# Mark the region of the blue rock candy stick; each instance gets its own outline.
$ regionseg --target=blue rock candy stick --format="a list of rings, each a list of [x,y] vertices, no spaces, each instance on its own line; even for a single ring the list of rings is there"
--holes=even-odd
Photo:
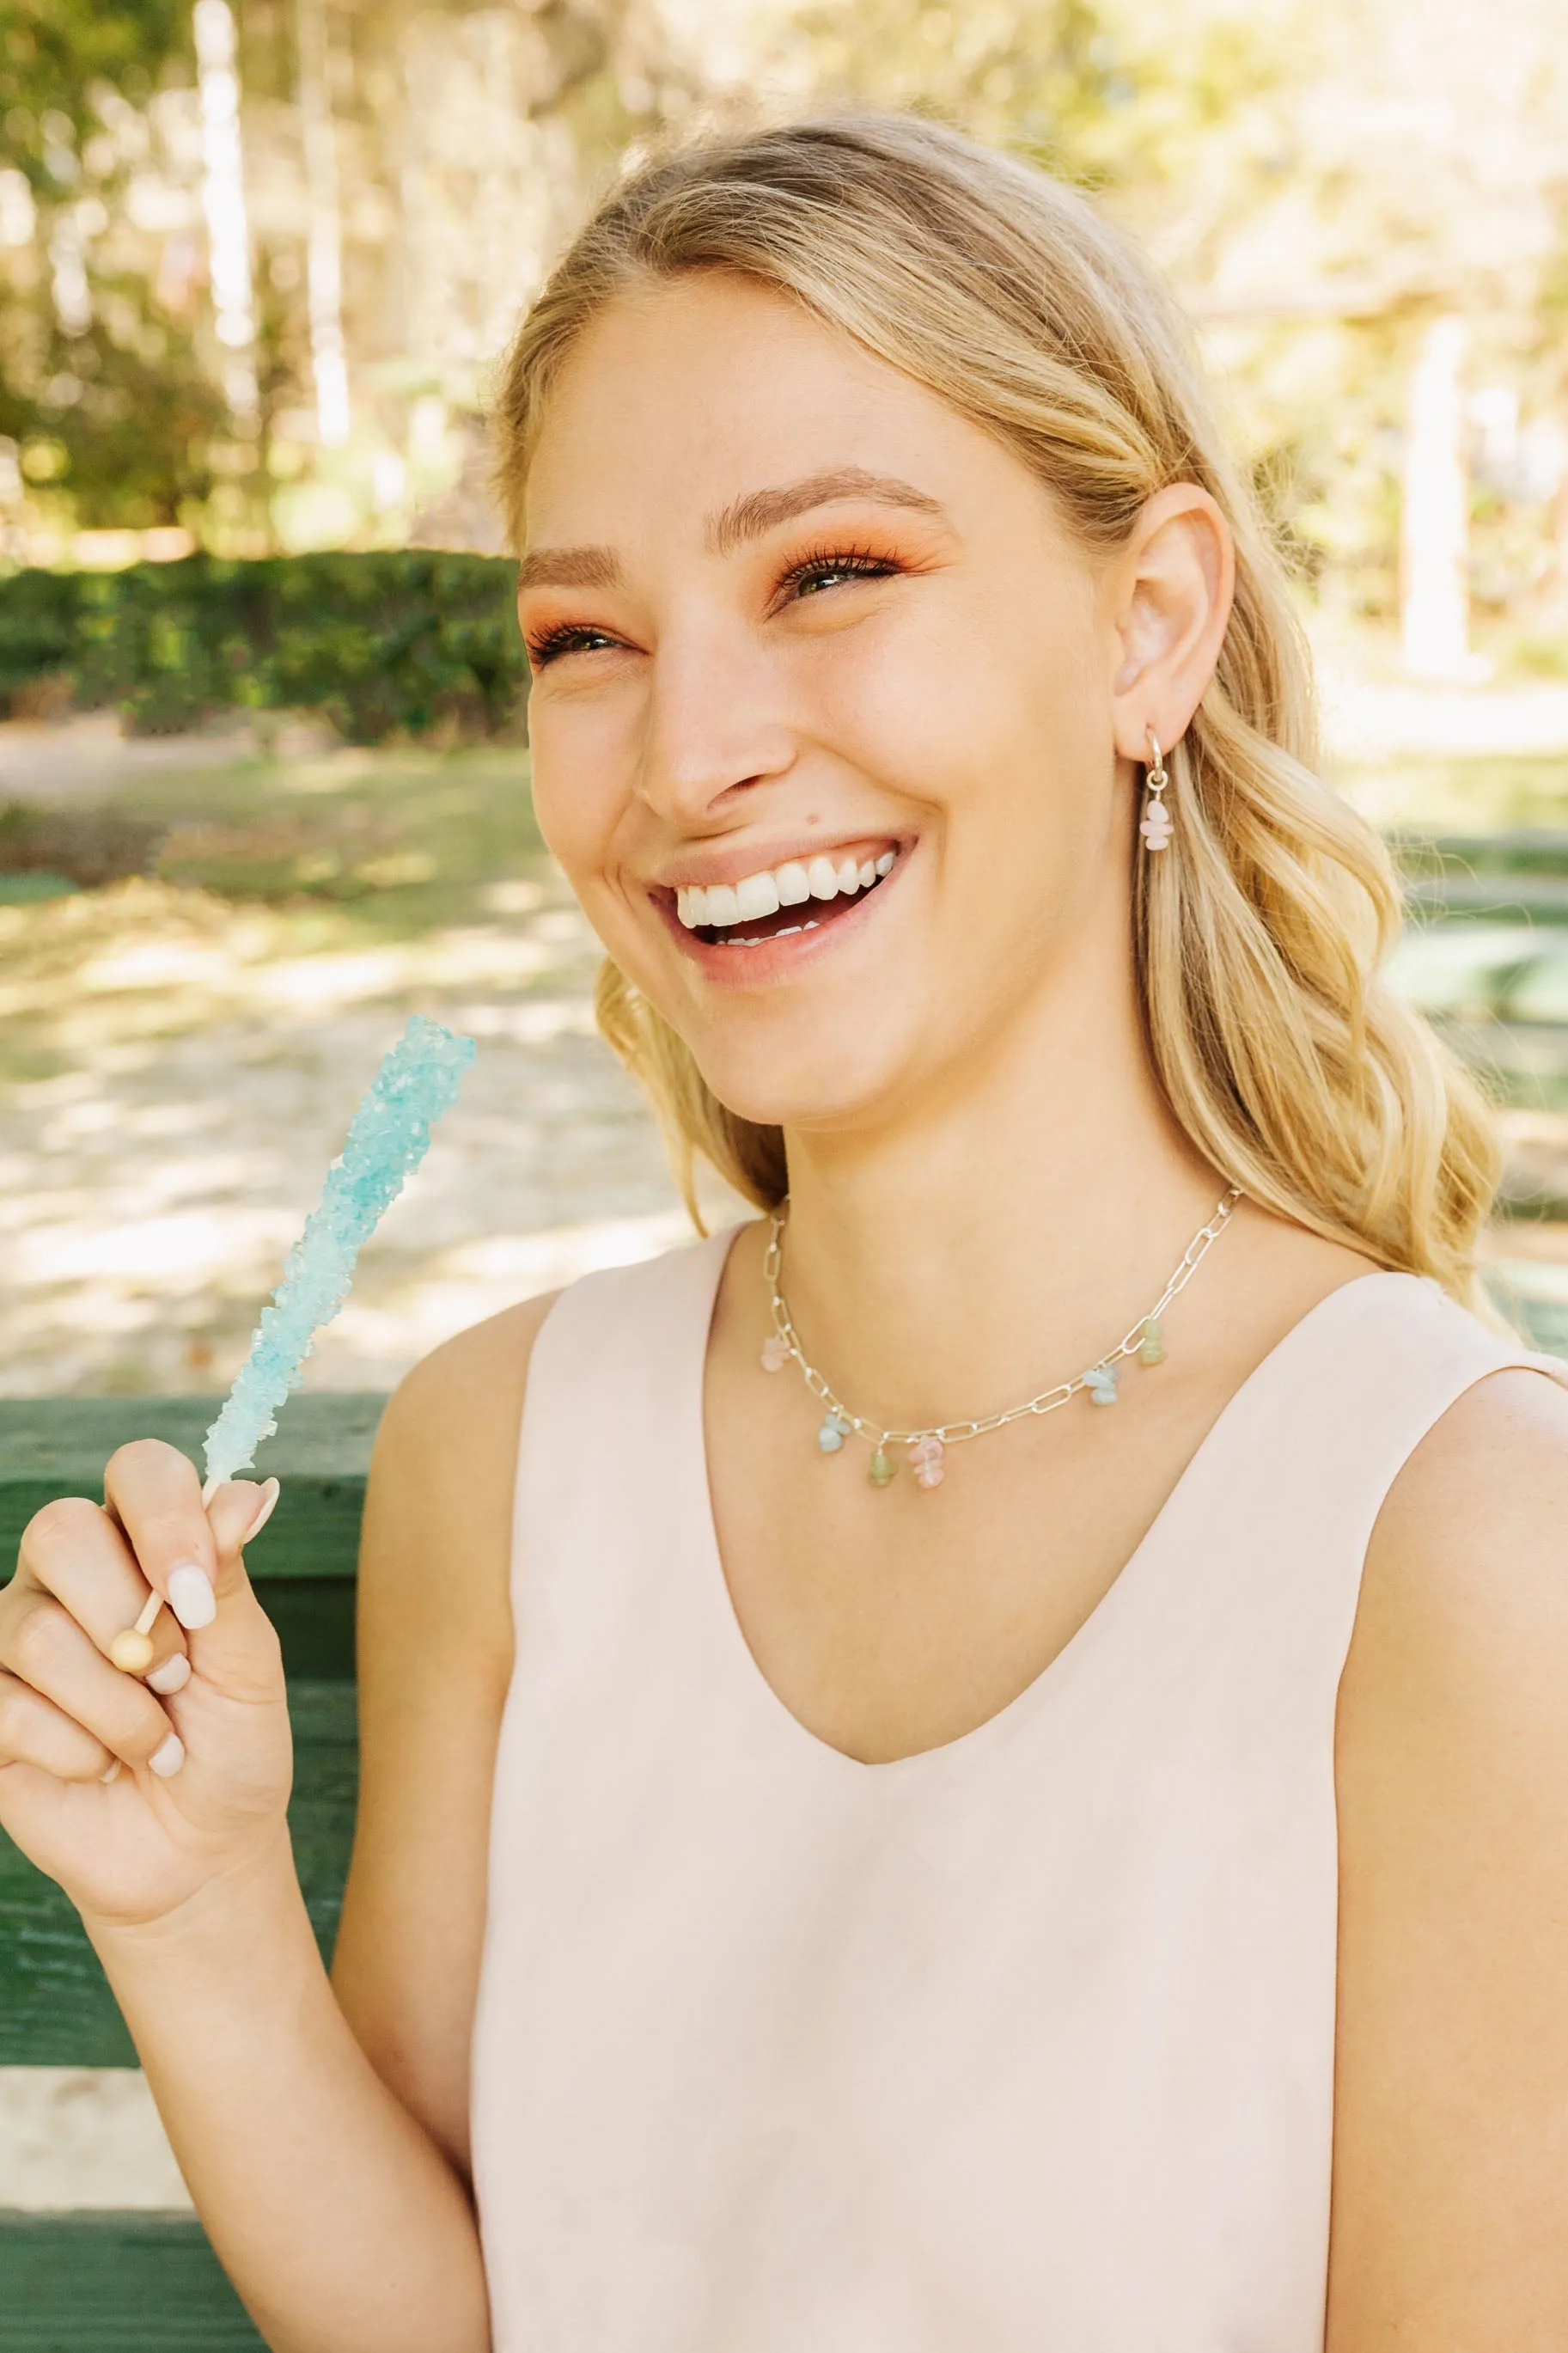
[[[342,1151],[328,1171],[321,1197],[289,1256],[279,1285],[259,1319],[247,1358],[205,1442],[207,1490],[253,1461],[255,1449],[277,1428],[277,1411],[299,1380],[317,1330],[338,1312],[348,1294],[358,1251],[429,1147],[431,1127],[455,1099],[463,1075],[476,1055],[475,1042],[416,1014],[384,1059],[353,1117]]]

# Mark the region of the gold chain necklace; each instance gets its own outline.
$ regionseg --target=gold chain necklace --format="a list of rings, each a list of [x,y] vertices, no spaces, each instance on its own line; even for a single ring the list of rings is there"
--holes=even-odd
[[[780,1287],[783,1244],[788,1212],[787,1198],[773,1215],[763,1274],[769,1290],[773,1329],[762,1346],[763,1369],[774,1374],[792,1360],[798,1366],[808,1389],[826,1409],[816,1441],[825,1456],[838,1452],[850,1433],[865,1439],[873,1445],[868,1478],[879,1489],[889,1485],[899,1467],[889,1448],[905,1448],[917,1484],[929,1491],[942,1482],[946,1446],[987,1434],[1021,1419],[1050,1413],[1084,1390],[1097,1406],[1118,1402],[1118,1364],[1135,1356],[1145,1367],[1160,1365],[1165,1357],[1161,1319],[1229,1222],[1242,1192],[1234,1186],[1224,1194],[1208,1221],[1194,1235],[1153,1307],[1093,1366],[1003,1412],[918,1430],[889,1429],[849,1410],[803,1352]]]

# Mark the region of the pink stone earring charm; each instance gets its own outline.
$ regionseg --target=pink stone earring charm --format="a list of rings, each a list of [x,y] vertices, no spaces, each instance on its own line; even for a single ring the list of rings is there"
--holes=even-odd
[[[1139,831],[1148,851],[1154,852],[1165,849],[1172,839],[1173,821],[1163,797],[1169,782],[1158,740],[1151,728],[1145,731],[1152,754],[1152,760],[1147,765],[1145,780],[1148,797]]]

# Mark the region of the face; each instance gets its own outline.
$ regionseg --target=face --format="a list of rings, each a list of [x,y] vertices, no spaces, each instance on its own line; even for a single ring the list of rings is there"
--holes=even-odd
[[[679,279],[614,304],[584,334],[553,392],[529,477],[520,617],[534,674],[530,719],[536,808],[543,832],[610,955],[689,1044],[713,1092],[748,1120],[837,1131],[884,1120],[973,1066],[1126,934],[1133,768],[1117,759],[1118,700],[1137,654],[1126,567],[1097,567],[1069,537],[1047,492],[1010,452],[924,389],[751,281],[713,274]]]

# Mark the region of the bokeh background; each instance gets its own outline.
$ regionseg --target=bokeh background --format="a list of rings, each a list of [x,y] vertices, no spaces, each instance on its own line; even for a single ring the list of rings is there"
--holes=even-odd
[[[1495,1278],[1544,1338],[1568,1337],[1568,9],[1550,0],[9,0],[0,27],[0,1391],[12,1396],[209,1390],[225,1384],[377,1055],[416,1006],[476,1034],[481,1059],[424,1171],[367,1252],[353,1300],[311,1361],[312,1383],[379,1388],[448,1331],[588,1267],[661,1249],[685,1229],[649,1120],[591,1029],[592,943],[531,827],[521,666],[483,459],[486,388],[518,312],[595,192],[669,131],[853,100],[923,107],[1070,176],[1146,241],[1192,312],[1318,649],[1335,782],[1396,840],[1412,907],[1396,976],[1485,1071],[1503,1105],[1510,1155]]]
[[[448,1332],[588,1268],[658,1250],[687,1230],[647,1113],[592,1029],[593,944],[531,824],[522,665],[484,470],[486,393],[517,314],[597,190],[668,132],[857,100],[925,108],[1068,175],[1146,242],[1190,310],[1318,651],[1332,779],[1394,842],[1410,902],[1394,976],[1487,1077],[1508,1135],[1508,1183],[1488,1245],[1491,1281],[1545,1345],[1568,1348],[1568,6],[1545,0],[0,0],[0,1377],[16,1476],[33,1398],[169,1396],[225,1387],[378,1056],[416,1008],[473,1033],[481,1055],[427,1162],[365,1252],[352,1299],[309,1365],[311,1386],[379,1391]],[[67,1906],[0,1850],[0,1974],[45,2017],[98,2020],[91,2032],[0,2068],[0,2229],[14,2269],[30,2245],[42,2343],[252,2343],[201,2274],[197,2240],[18,2237],[20,2221],[188,2206],[145,2087],[108,2015],[68,2007],[85,1959]],[[344,1682],[294,1683],[300,1771],[295,1828],[327,1934],[353,1819],[353,1693]],[[55,2326],[102,2280],[96,2334]]]

